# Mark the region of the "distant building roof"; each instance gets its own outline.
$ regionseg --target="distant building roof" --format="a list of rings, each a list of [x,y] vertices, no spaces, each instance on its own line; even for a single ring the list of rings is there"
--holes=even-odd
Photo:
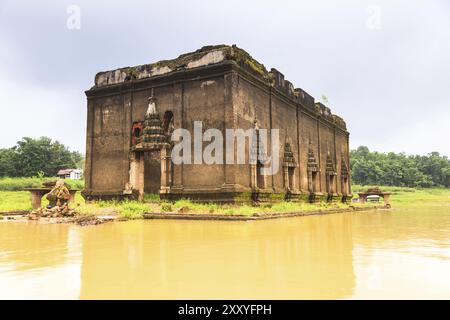
[[[82,171],[79,169],[62,169],[58,171],[57,175],[64,175],[69,174],[74,171]]]

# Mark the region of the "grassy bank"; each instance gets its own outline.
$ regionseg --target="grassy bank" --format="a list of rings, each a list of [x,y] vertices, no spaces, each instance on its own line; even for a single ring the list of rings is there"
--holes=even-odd
[[[23,191],[0,191],[0,212],[19,211],[30,210],[32,209],[31,204],[31,200],[29,192]]]
[[[120,202],[110,201],[106,201],[88,204],[81,204],[77,209],[80,213],[87,214],[98,213],[115,211],[126,218],[141,218],[143,214],[148,212],[159,213],[163,212],[184,213],[209,214],[232,215],[252,215],[256,213],[271,212],[277,212],[281,213],[288,212],[310,211],[324,208],[345,208],[349,206],[341,203],[327,204],[323,203],[319,204],[296,203],[290,202],[283,202],[259,206],[223,204],[223,205],[212,203],[196,203],[186,199],[182,199],[174,202],[160,201],[143,202],[129,201]]]
[[[403,187],[381,186],[380,188],[383,192],[387,192],[391,193],[391,204],[395,207],[409,207],[432,206],[446,206],[450,205],[450,188],[426,188],[420,189]],[[366,191],[370,186],[353,185],[352,190],[354,197],[357,197],[357,192]]]
[[[0,178],[0,191],[22,191],[27,188],[36,188],[41,187],[43,182],[48,181],[55,180],[59,178],[53,177],[18,177],[20,178],[15,177],[13,178],[9,177]],[[76,189],[82,189],[84,186],[84,180],[75,180],[65,179],[66,183],[70,185],[71,188]]]
[[[149,212],[178,212],[208,214],[243,215],[253,215],[254,213],[273,212],[278,212],[282,213],[303,211],[305,212],[319,209],[334,208],[345,208],[349,206],[341,203],[327,204],[323,203],[319,204],[314,204],[287,202],[275,203],[271,205],[262,205],[258,207],[247,205],[222,205],[210,203],[202,204],[196,203],[185,199],[174,202],[160,201],[157,196],[151,195],[147,196],[145,202],[131,201],[103,201],[86,204],[80,194],[77,193],[75,204],[71,205],[82,214],[117,214],[130,219],[141,218],[144,213]],[[450,189],[419,189],[396,187],[380,187],[383,191],[392,193],[391,200],[393,207],[447,206],[450,206]],[[31,210],[30,197],[29,193],[25,191],[0,191],[0,212],[5,211]],[[368,186],[364,186],[354,185],[353,192],[356,196],[357,192],[367,190]],[[47,205],[47,201],[43,199],[43,205]]]
[[[283,202],[264,205],[257,207],[249,205],[231,205],[233,204],[222,205],[211,203],[196,203],[186,199],[179,200],[174,202],[162,201],[155,196],[147,196],[145,202],[131,201],[101,201],[93,203],[85,203],[81,195],[77,193],[75,203],[71,205],[78,213],[87,215],[92,214],[102,215],[117,214],[125,218],[132,219],[141,218],[144,213],[153,212],[176,212],[205,214],[240,215],[252,215],[256,213],[266,213],[277,212],[281,213],[294,212],[305,212],[319,209],[336,208],[345,208],[349,206],[341,203],[328,204],[324,203],[313,204],[305,203]],[[0,191],[0,212],[27,210],[31,210],[30,197],[29,192],[25,191]],[[41,205],[45,206],[47,202],[44,197]]]

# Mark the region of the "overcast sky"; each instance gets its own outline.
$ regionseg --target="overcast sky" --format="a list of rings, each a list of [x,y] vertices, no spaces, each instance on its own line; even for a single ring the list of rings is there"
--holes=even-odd
[[[235,44],[244,49],[269,69],[275,66],[297,87],[302,88],[318,99],[326,94],[331,111],[345,118],[349,129],[352,149],[363,144],[374,150],[425,154],[435,150],[450,157],[450,1],[398,1],[394,0],[380,1],[245,1],[241,0],[213,1],[91,1],[36,1],[0,0],[0,148],[13,146],[23,136],[39,137],[44,135],[60,141],[72,149],[84,152],[85,144],[86,99],[84,91],[92,86],[95,74],[100,71],[170,59],[209,44]],[[71,18],[74,11],[66,12],[71,4],[80,9],[80,29]]]

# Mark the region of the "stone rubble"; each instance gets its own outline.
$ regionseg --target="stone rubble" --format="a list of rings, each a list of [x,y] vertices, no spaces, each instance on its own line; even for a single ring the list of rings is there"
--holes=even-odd
[[[62,206],[57,206],[50,208],[39,208],[30,212],[27,216],[27,220],[39,220],[54,223],[73,223],[77,224],[81,226],[96,225],[111,221],[115,220],[111,218],[102,218],[95,215],[79,215],[74,209],[70,209],[66,204]]]
[[[49,218],[73,217],[77,214],[76,213],[74,209],[70,209],[67,205],[62,205],[64,206],[55,206],[51,208],[39,208],[34,210],[28,215],[28,219],[31,220],[36,220],[42,217]]]

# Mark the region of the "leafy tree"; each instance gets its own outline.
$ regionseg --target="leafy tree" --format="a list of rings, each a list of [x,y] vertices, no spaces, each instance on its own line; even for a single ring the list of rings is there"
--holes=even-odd
[[[0,177],[3,176],[15,176],[16,174],[15,161],[15,155],[16,156],[14,148],[9,148],[11,149],[0,149]]]
[[[43,137],[36,139],[25,137],[18,141],[16,146],[10,149],[3,149],[0,153],[0,176],[21,176],[28,177],[38,175],[41,171],[46,176],[55,176],[59,169],[68,168],[76,168],[83,158],[79,152],[72,152],[64,145],[47,137]]]
[[[450,160],[446,157],[441,155],[437,152],[433,152],[425,156],[409,156],[402,153],[396,153],[392,152],[388,153],[371,152],[366,146],[361,146],[351,152],[351,159],[350,163],[353,181],[358,184],[367,185],[386,185],[397,186],[420,187],[432,187],[439,186],[450,187]]]

